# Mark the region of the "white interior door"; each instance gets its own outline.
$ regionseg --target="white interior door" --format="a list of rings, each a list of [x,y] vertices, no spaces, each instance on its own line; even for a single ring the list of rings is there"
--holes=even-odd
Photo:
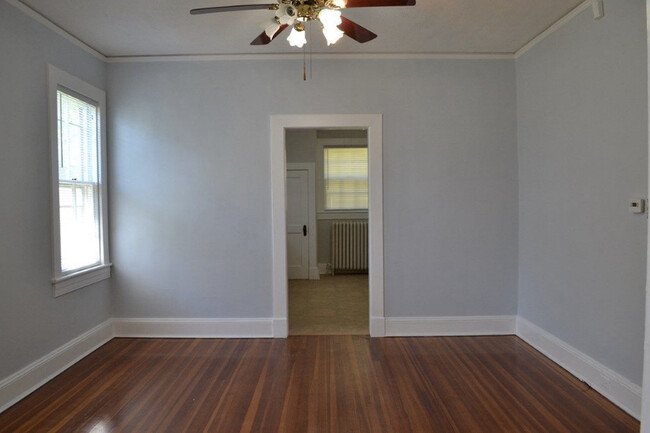
[[[309,279],[309,239],[308,235],[309,209],[309,178],[307,170],[295,170],[289,169],[287,172],[286,184],[287,198],[287,253],[288,279]]]

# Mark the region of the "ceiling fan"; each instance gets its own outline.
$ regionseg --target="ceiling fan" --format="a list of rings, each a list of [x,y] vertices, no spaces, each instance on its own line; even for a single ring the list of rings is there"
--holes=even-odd
[[[279,3],[238,5],[192,9],[190,13],[194,15],[234,11],[259,10],[264,9],[275,11],[275,16],[261,23],[260,27],[265,31],[252,41],[250,45],[265,45],[269,43],[287,28],[293,27],[288,39],[291,46],[301,47],[306,43],[305,30],[305,23],[313,21],[320,23],[328,45],[335,44],[344,34],[360,43],[365,43],[377,37],[375,33],[341,15],[340,9],[353,8],[395,6],[415,6],[416,0],[278,0]]]

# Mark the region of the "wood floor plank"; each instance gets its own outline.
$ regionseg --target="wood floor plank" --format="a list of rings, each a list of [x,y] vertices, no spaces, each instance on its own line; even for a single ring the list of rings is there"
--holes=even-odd
[[[43,432],[135,432],[344,433],[545,432],[627,433],[639,431],[639,423],[593,390],[516,337],[438,337],[370,339],[364,336],[297,336],[284,340],[260,339],[243,340],[197,339],[114,339],[0,415],[0,433]]]

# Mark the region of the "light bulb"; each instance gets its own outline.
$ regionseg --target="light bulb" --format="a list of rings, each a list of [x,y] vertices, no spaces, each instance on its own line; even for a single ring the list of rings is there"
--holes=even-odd
[[[276,19],[270,19],[263,22],[259,25],[265,32],[267,36],[271,39],[272,39],[279,29],[281,25]]]
[[[341,12],[337,10],[329,9],[324,9],[319,12],[318,18],[321,22],[325,28],[331,27],[335,27],[341,24]]]
[[[336,43],[344,34],[344,32],[339,29],[339,28],[335,26],[330,26],[332,27],[324,27],[323,30],[323,35],[325,36],[327,43],[328,46]]]
[[[300,48],[304,46],[307,41],[306,40],[305,31],[299,31],[294,27],[291,32],[288,38],[287,39],[291,46],[294,46]]]

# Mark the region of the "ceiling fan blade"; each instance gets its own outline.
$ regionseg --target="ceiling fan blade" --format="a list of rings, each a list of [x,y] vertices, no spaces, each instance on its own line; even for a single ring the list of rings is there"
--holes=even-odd
[[[412,6],[416,4],[416,0],[346,0],[346,5],[342,8],[351,8],[374,7],[401,6]]]
[[[338,27],[344,34],[360,43],[364,43],[374,39],[378,36],[372,32],[364,27],[342,16],[341,17],[342,22]]]
[[[289,26],[285,24],[281,26],[280,27],[276,33],[274,34],[272,38],[269,38],[266,33],[267,32],[262,32],[259,36],[252,41],[250,45],[265,45],[269,43],[281,33]]]
[[[235,11],[255,10],[259,10],[263,9],[268,10],[276,4],[248,4],[246,5],[237,5],[217,7],[211,7],[194,9],[190,10],[190,15],[196,15],[213,13]]]

